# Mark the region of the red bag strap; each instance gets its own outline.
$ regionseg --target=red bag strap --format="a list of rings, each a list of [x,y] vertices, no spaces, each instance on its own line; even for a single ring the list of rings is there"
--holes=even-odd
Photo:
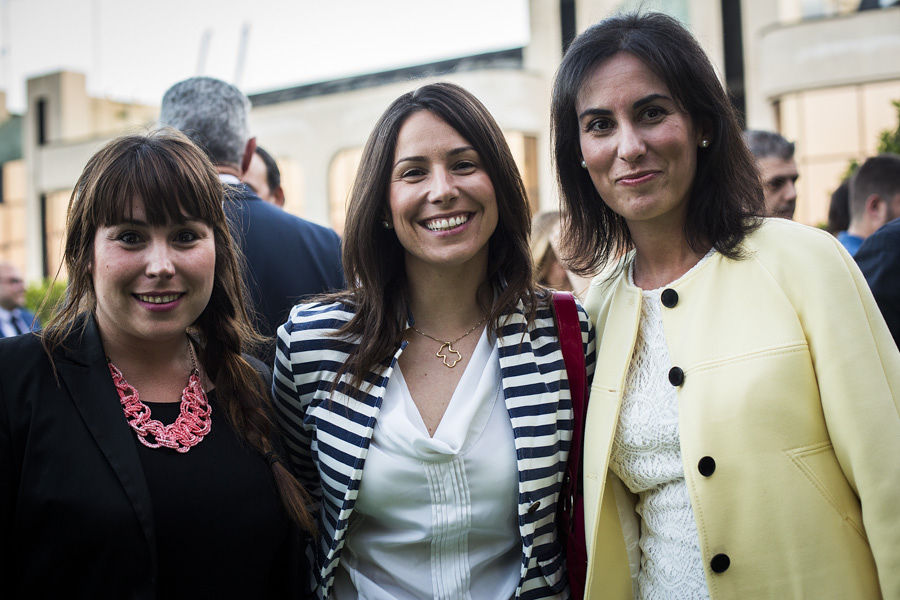
[[[572,481],[580,482],[580,463],[582,454],[584,425],[587,405],[586,390],[586,374],[584,350],[580,322],[574,296],[568,292],[553,292],[552,296],[557,325],[559,341],[567,373],[573,408],[573,435],[567,468]],[[576,490],[581,485],[576,485]]]

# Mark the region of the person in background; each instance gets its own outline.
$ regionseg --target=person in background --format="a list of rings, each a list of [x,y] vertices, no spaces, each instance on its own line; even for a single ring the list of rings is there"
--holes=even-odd
[[[299,218],[261,200],[240,178],[248,170],[256,144],[248,129],[249,100],[239,89],[223,81],[207,77],[194,77],[175,84],[163,95],[159,123],[181,130],[208,154],[226,187],[225,212],[238,245],[246,260],[245,278],[250,292],[251,315],[259,332],[270,341],[261,348],[259,357],[268,363],[274,355],[274,338],[276,327],[285,320],[290,309],[299,299],[327,291],[342,289],[344,284],[340,258],[340,239],[334,231]]]
[[[677,20],[657,12],[613,17],[585,30],[567,49],[554,84],[552,114],[555,160],[568,227],[563,240],[576,259],[567,264],[587,270],[627,251],[613,276],[592,283],[585,305],[597,328],[597,355],[585,431],[584,502],[589,561],[585,598],[900,598],[900,530],[897,516],[900,476],[900,355],[859,269],[831,234],[786,220],[765,218],[761,185],[728,97],[701,46]]]
[[[883,226],[865,240],[854,257],[864,276],[887,323],[896,344],[900,347],[900,217]]]
[[[40,329],[40,322],[33,313],[24,308],[25,300],[25,283],[21,272],[15,265],[8,261],[0,261],[0,338],[11,337]]]
[[[568,598],[566,569],[556,525],[557,505],[572,436],[572,402],[548,293],[534,287],[528,241],[530,215],[523,183],[502,132],[487,110],[472,94],[451,83],[426,85],[395,100],[379,119],[365,146],[348,207],[343,255],[349,290],[295,307],[280,330],[273,388],[277,410],[295,468],[320,505],[316,571],[319,598]],[[588,373],[593,367],[593,331],[583,310],[579,310],[581,337]]]
[[[307,595],[309,575],[300,528],[312,529],[305,491],[282,462],[278,432],[272,420],[265,365],[242,353],[257,339],[247,318],[238,260],[222,208],[223,191],[215,170],[201,150],[179,133],[170,130],[116,138],[91,158],[74,188],[67,215],[64,256],[69,289],[60,310],[39,334],[0,340],[0,595],[5,598],[151,598],[179,599],[298,598]]]
[[[826,231],[837,237],[846,230],[849,225],[850,216],[849,211],[849,191],[850,177],[846,177],[834,191],[831,196],[826,227]]]
[[[274,159],[263,147],[257,146],[248,168],[242,177],[242,181],[246,184],[263,200],[281,208],[285,205],[285,196],[281,184],[281,173]]]
[[[577,297],[582,298],[590,282],[590,278],[580,276],[566,269],[559,258],[560,213],[556,211],[545,211],[537,214],[533,217],[530,241],[531,252],[535,270],[535,282],[540,285],[555,290],[574,292]]]
[[[838,238],[852,257],[856,254],[864,240],[888,222],[900,217],[900,154],[885,153],[867,159],[857,170],[851,179],[849,204],[850,212],[850,220],[846,231],[839,233]]]
[[[744,137],[748,147],[755,158],[756,164],[763,186],[765,201],[765,212],[767,216],[792,219],[795,211],[797,197],[796,184],[799,174],[794,158],[795,146],[778,133],[759,130],[749,130],[744,132]]]

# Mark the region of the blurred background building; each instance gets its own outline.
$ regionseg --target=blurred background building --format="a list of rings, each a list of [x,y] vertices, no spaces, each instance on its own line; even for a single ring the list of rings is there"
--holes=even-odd
[[[288,211],[341,231],[345,202],[365,140],[377,118],[394,98],[425,83],[447,79],[468,88],[485,103],[505,132],[525,180],[533,211],[558,207],[550,159],[549,110],[551,81],[566,45],[577,33],[614,12],[639,8],[667,12],[687,25],[705,47],[748,127],[778,131],[797,144],[796,160],[801,174],[795,220],[814,225],[826,221],[829,197],[851,160],[874,154],[879,131],[897,127],[897,112],[890,102],[900,97],[900,5],[896,1],[859,0],[528,0],[531,36],[526,46],[252,94],[251,126],[259,142],[278,160]],[[62,71],[28,79],[24,115],[8,114],[4,94],[0,95],[0,257],[20,264],[29,280],[53,275],[58,267],[66,207],[73,185],[90,155],[112,137],[153,126],[159,107],[89,97],[84,74]]]

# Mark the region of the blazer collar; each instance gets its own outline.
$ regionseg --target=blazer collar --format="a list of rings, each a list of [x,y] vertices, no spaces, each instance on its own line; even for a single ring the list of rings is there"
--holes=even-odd
[[[157,571],[155,536],[155,529],[151,499],[136,446],[135,434],[126,422],[117,392],[114,387],[97,325],[92,315],[87,315],[66,341],[64,348],[55,359],[61,383],[68,393],[99,448],[122,485],[133,506],[149,546],[153,573]]]

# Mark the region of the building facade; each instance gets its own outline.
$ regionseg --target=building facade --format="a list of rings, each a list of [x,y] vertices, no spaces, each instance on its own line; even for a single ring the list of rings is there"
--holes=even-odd
[[[504,131],[523,174],[533,211],[558,208],[550,156],[549,109],[552,80],[565,44],[578,32],[611,13],[638,9],[665,11],[688,25],[703,45],[749,127],[776,130],[797,143],[797,160],[801,174],[796,219],[812,225],[825,221],[829,197],[850,159],[861,159],[874,152],[878,131],[896,126],[896,114],[891,104],[900,94],[900,6],[869,0],[860,3],[835,0],[630,0],[529,0],[531,36],[525,47],[254,94],[250,124],[259,143],[276,157],[282,172],[287,210],[341,231],[345,204],[364,142],[381,112],[399,95],[432,81],[451,81],[467,88],[484,102]],[[59,260],[65,209],[73,185],[89,156],[113,136],[152,127],[159,109],[88,97],[82,74],[62,72],[28,80],[28,108],[21,125],[22,158],[3,163],[4,203],[0,204],[0,257],[21,262],[30,280],[55,273]]]

